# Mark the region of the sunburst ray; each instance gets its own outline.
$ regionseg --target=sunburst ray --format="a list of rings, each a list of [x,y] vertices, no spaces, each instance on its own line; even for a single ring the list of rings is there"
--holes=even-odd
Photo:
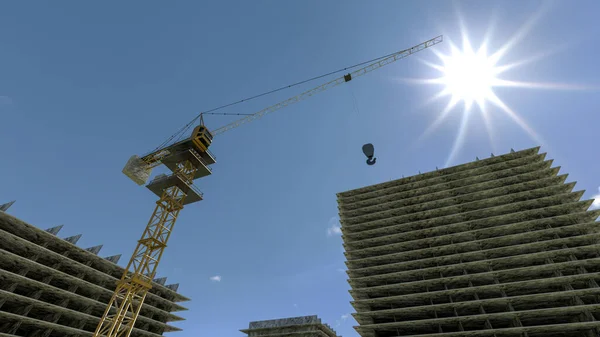
[[[589,90],[600,91],[600,86],[588,86],[575,84],[522,81],[507,78],[508,73],[525,65],[535,62],[566,49],[566,44],[515,62],[501,64],[502,59],[524,39],[551,6],[545,4],[537,11],[498,49],[490,53],[489,47],[494,26],[490,25],[483,38],[483,42],[475,49],[469,37],[462,16],[458,12],[461,43],[460,48],[450,40],[446,39],[448,49],[446,53],[436,49],[432,50],[439,63],[418,59],[424,64],[441,73],[439,77],[422,79],[393,79],[411,83],[441,86],[441,90],[419,106],[421,108],[445,97],[449,97],[447,104],[420,136],[414,144],[418,144],[440,127],[444,121],[448,120],[459,103],[463,103],[460,126],[446,162],[446,166],[454,160],[459,152],[468,131],[469,114],[477,110],[481,113],[491,146],[495,151],[495,139],[491,119],[496,110],[507,116],[533,140],[541,145],[547,145],[539,134],[514,110],[497,95],[494,89],[501,87],[525,89],[559,90],[564,91],[584,91]]]

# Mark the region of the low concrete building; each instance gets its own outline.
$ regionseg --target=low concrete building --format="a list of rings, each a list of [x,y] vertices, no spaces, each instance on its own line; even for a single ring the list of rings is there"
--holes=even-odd
[[[62,226],[42,230],[24,222],[0,210],[0,337],[18,336],[27,337],[51,337],[88,336],[92,335],[124,270],[117,265],[120,255],[112,256],[104,258],[97,256],[102,246],[98,246],[82,249],[75,245],[80,235],[62,239],[56,236]],[[187,310],[176,302],[190,300],[177,293],[178,284],[164,286],[166,278],[156,279],[152,289],[146,299],[131,336],[136,337],[160,337],[165,332],[180,331],[168,323],[184,320],[172,312]]]
[[[250,322],[248,329],[239,330],[249,336],[247,337],[280,337],[284,336],[307,337],[338,337],[333,329],[329,325],[322,323],[320,318],[315,315],[311,316],[304,316],[288,318]]]
[[[581,200],[584,191],[574,191],[575,182],[565,183],[568,174],[561,174],[537,147],[484,159],[461,165],[345,192],[338,194],[341,225],[356,320],[359,324],[356,329],[362,337],[418,336],[422,337],[505,336],[558,336],[587,337],[600,336],[600,226],[596,220],[600,215],[600,210],[588,211],[593,200]]]

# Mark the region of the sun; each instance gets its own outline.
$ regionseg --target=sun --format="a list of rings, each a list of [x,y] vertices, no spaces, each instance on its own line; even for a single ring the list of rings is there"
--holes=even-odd
[[[493,86],[498,83],[496,76],[501,72],[492,58],[488,57],[484,46],[475,53],[468,43],[468,47],[461,51],[453,47],[451,56],[441,56],[443,64],[442,69],[443,76],[439,80],[445,87],[443,93],[444,95],[449,94],[452,101],[463,101],[467,107],[470,107],[475,101],[480,107],[484,105],[485,101],[493,98]]]
[[[463,34],[462,49],[449,40],[450,54],[445,54],[437,51],[433,51],[442,64],[436,64],[424,61],[424,63],[440,72],[440,77],[420,81],[424,83],[441,85],[442,89],[432,100],[447,96],[451,98],[442,114],[442,118],[459,103],[464,103],[465,111],[469,112],[475,102],[480,110],[485,110],[486,101],[501,105],[500,100],[493,91],[495,87],[508,85],[515,82],[508,81],[498,78],[501,74],[516,65],[503,66],[498,64],[504,53],[504,49],[490,55],[487,51],[487,43],[485,42],[475,51],[466,34]]]
[[[493,29],[491,25],[478,48],[473,48],[463,20],[459,18],[461,43],[460,47],[453,43],[450,39],[446,39],[445,45],[449,49],[432,49],[433,54],[439,59],[435,63],[421,59],[419,60],[439,73],[438,77],[426,79],[404,79],[414,83],[440,86],[440,90],[424,104],[426,105],[445,97],[449,97],[447,104],[416,142],[417,144],[441,125],[455,111],[457,106],[462,106],[460,126],[445,164],[446,167],[450,165],[464,143],[469,125],[469,120],[474,112],[479,113],[483,121],[492,151],[495,152],[495,140],[492,116],[503,115],[507,117],[524,131],[536,144],[548,146],[546,142],[530,127],[526,121],[496,94],[495,89],[502,87],[514,89],[535,89],[569,91],[591,90],[598,91],[597,87],[557,83],[525,82],[507,78],[513,70],[544,58],[551,54],[567,49],[566,45],[556,47],[511,63],[502,62],[514,47],[522,41],[546,10],[540,10],[530,17],[520,29],[499,48],[488,54],[488,50],[492,40],[490,33]]]
[[[526,81],[519,81],[514,78],[526,76],[527,72],[515,74],[514,70],[543,59],[552,54],[573,48],[569,43],[553,45],[549,50],[542,50],[523,59],[506,62],[507,57],[526,37],[552,6],[548,3],[544,3],[526,19],[524,23],[506,40],[496,48],[497,39],[492,38],[492,34],[499,21],[493,16],[481,41],[477,48],[473,48],[462,14],[457,7],[458,23],[460,30],[457,41],[461,42],[460,47],[452,42],[452,37],[448,38],[442,47],[430,49],[438,60],[434,62],[416,58],[439,73],[437,77],[426,79],[402,79],[412,83],[434,85],[441,89],[423,104],[428,105],[443,98],[449,98],[442,111],[437,112],[434,120],[415,143],[416,145],[427,136],[432,134],[449,116],[460,118],[460,125],[446,161],[445,168],[451,164],[464,143],[470,124],[470,119],[474,112],[481,116],[491,147],[492,152],[496,152],[496,143],[492,117],[501,116],[507,117],[527,134],[538,145],[549,146],[523,118],[497,95],[496,90],[501,87],[520,90],[519,95],[525,89],[535,89],[559,91],[600,91],[599,86],[592,86],[573,84]],[[463,111],[455,115],[456,110]]]
[[[463,103],[463,108],[460,127],[445,165],[449,165],[460,150],[465,138],[471,114],[475,108],[482,116],[490,143],[493,150],[495,142],[489,105],[492,105],[511,119],[539,144],[545,143],[525,121],[525,120],[514,111],[498,97],[493,90],[498,87],[542,88],[545,84],[513,81],[499,78],[507,71],[534,60],[541,56],[510,64],[498,64],[501,59],[515,42],[515,40],[510,41],[492,54],[488,54],[487,41],[483,42],[478,49],[474,49],[465,31],[463,31],[461,49],[449,40],[450,51],[447,55],[437,50],[433,50],[441,63],[423,62],[440,73],[440,77],[416,81],[420,83],[440,85],[442,89],[430,99],[428,103],[444,97],[450,97],[447,105],[423,134],[421,138],[425,137],[440,126],[459,103]],[[550,89],[546,83],[546,89]]]

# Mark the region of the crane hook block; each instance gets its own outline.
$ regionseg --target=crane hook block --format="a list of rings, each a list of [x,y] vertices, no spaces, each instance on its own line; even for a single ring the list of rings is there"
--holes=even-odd
[[[365,155],[367,158],[367,159],[366,163],[369,165],[374,165],[376,162],[376,158],[374,158],[374,146],[370,143],[363,145],[362,150]]]

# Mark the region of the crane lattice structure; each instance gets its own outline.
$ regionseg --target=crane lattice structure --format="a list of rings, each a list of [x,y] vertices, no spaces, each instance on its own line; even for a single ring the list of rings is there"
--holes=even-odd
[[[122,172],[139,185],[146,185],[153,168],[163,164],[173,172],[169,175],[157,175],[146,187],[159,197],[152,215],[134,251],[98,325],[93,337],[129,337],[139,314],[147,294],[151,288],[160,261],[178,216],[185,205],[203,200],[203,195],[193,184],[194,180],[210,175],[212,171],[210,165],[216,163],[215,157],[208,149],[212,142],[214,136],[225,132],[275,111],[363,75],[437,44],[443,42],[443,37],[439,36],[408,49],[391,54],[357,70],[226,125],[211,132],[205,127],[200,114],[200,124],[194,128],[189,137],[160,147],[150,153],[140,157],[135,155],[130,158]]]

